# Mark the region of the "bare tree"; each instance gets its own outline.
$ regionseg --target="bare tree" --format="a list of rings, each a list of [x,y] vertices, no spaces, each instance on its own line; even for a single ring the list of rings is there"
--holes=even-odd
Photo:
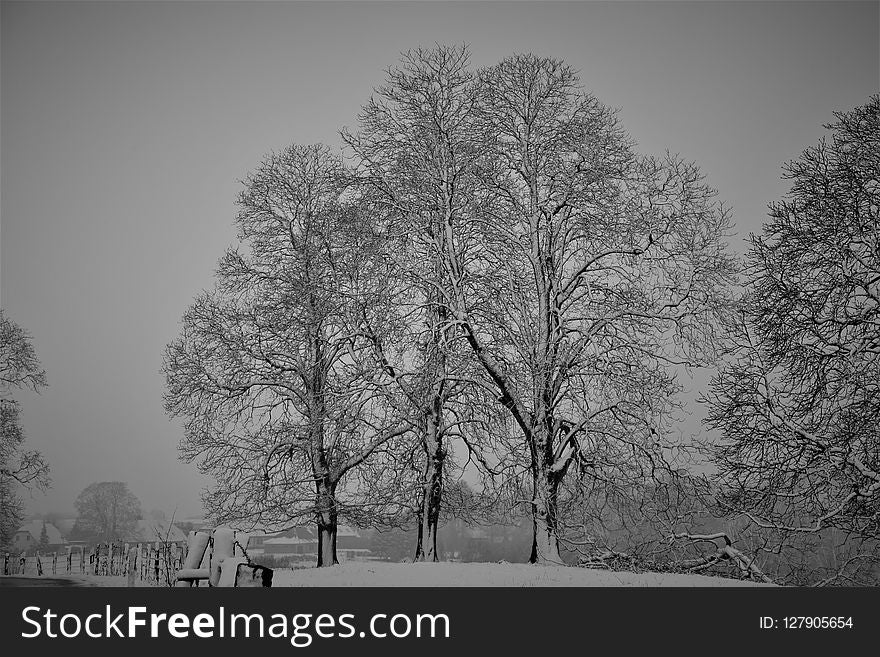
[[[78,515],[74,531],[76,536],[93,539],[102,542],[110,542],[126,538],[134,533],[142,516],[140,502],[124,482],[97,482],[90,485],[80,492],[75,502]]]
[[[449,316],[483,370],[481,381],[507,410],[525,446],[534,528],[532,562],[561,563],[558,543],[560,486],[573,466],[586,476],[613,483],[621,472],[648,479],[669,468],[666,422],[675,405],[675,368],[703,363],[712,356],[714,330],[730,301],[725,291],[735,268],[723,245],[729,220],[694,166],[669,155],[662,159],[636,156],[612,112],[581,90],[575,73],[561,62],[530,56],[514,56],[479,74],[477,119],[479,163],[476,192],[443,247],[445,274],[452,283],[443,293]]]
[[[452,281],[443,263],[447,247],[452,248],[453,230],[467,201],[467,183],[476,153],[472,130],[473,92],[466,47],[438,46],[432,50],[418,49],[404,53],[399,66],[388,70],[386,82],[362,110],[358,134],[346,132],[342,135],[359,160],[358,182],[363,201],[375,209],[384,223],[390,251],[388,261],[400,283],[396,306],[409,331],[403,341],[409,348],[401,361],[393,362],[375,340],[377,360],[420,418],[417,434],[423,457],[416,560],[437,560],[436,542],[445,478],[455,466],[450,453],[452,437],[467,438],[466,423],[455,417],[451,405],[464,402],[467,394],[456,359],[455,346],[456,327],[450,320],[447,298]]]
[[[20,405],[11,396],[14,391],[27,389],[37,392],[46,386],[46,376],[41,367],[29,335],[0,310],[0,510],[0,545],[6,545],[21,524],[23,507],[16,487],[44,489],[49,486],[49,468],[39,451],[24,449],[25,437],[20,422]]]
[[[167,347],[164,369],[167,378],[166,409],[170,415],[186,419],[181,453],[217,479],[205,504],[216,518],[281,526],[314,517],[319,534],[318,567],[336,564],[337,519],[349,509],[339,499],[348,473],[404,435],[408,427],[389,399],[374,386],[371,343],[362,336],[356,310],[379,305],[360,298],[376,292],[368,278],[373,268],[365,259],[374,251],[365,247],[376,235],[360,213],[345,201],[347,175],[339,159],[322,146],[293,146],[269,156],[247,180],[239,200],[238,229],[244,252],[230,250],[220,263],[215,290],[200,296],[184,316],[182,335]],[[362,511],[372,504],[369,493],[352,490],[351,502]],[[373,490],[373,497],[382,505],[384,496]]]
[[[732,354],[711,385],[709,426],[720,431],[722,440],[710,450],[719,470],[720,501],[729,512],[746,516],[779,554],[797,548],[812,551],[834,543],[835,554],[849,550],[849,556],[833,561],[861,569],[873,554],[875,579],[878,573],[876,557],[880,532],[880,259],[880,97],[874,95],[867,105],[836,115],[836,122],[826,126],[833,134],[784,166],[784,177],[792,183],[787,196],[769,206],[769,219],[761,236],[752,236],[750,282],[738,322],[731,328]],[[823,581],[848,581],[848,574],[822,576]],[[848,535],[848,547],[839,539]]]

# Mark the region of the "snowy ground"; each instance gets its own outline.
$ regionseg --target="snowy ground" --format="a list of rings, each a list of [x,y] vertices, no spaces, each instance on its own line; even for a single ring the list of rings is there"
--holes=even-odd
[[[751,582],[699,575],[619,572],[560,566],[540,566],[506,563],[414,563],[348,562],[331,568],[275,569],[272,587],[323,586],[382,586],[473,587],[614,586],[659,587],[756,586]]]
[[[676,574],[617,572],[560,566],[536,566],[524,564],[499,563],[413,563],[349,562],[330,568],[275,569],[272,587],[344,587],[348,586],[431,587],[516,587],[597,586],[668,587],[767,586],[746,581],[689,574]],[[74,586],[100,586],[125,587],[128,581],[122,576],[87,575],[57,576],[56,579],[73,580],[69,583]],[[46,576],[40,584],[48,586],[59,586],[58,582]],[[156,586],[149,582],[136,580],[135,586]],[[25,576],[37,585],[38,576]]]
[[[64,574],[38,576],[33,574],[15,575],[7,577],[0,576],[0,587],[7,586],[21,586],[21,580],[27,580],[24,586],[64,586],[87,587],[127,587],[127,577],[121,575],[111,576],[88,574],[74,574],[70,575]],[[142,581],[135,579],[135,587],[156,587],[155,583],[147,581]]]
[[[47,586],[51,587],[60,586],[88,587],[105,586],[126,586],[125,577],[100,577],[92,575],[65,575],[67,574],[38,576],[33,574],[25,575],[0,576],[0,587],[17,586]]]

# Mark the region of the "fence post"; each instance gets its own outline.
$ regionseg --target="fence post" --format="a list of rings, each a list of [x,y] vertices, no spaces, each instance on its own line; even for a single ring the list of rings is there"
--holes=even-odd
[[[133,547],[127,548],[126,553],[127,586],[131,587],[135,587],[135,578],[137,574],[136,561],[138,548]]]
[[[9,574],[8,564],[9,560],[9,553],[5,551],[4,558],[4,565],[3,572],[4,576],[8,576]]]
[[[56,550],[53,554],[52,570],[52,574],[55,575],[57,572],[57,559],[58,555]]]

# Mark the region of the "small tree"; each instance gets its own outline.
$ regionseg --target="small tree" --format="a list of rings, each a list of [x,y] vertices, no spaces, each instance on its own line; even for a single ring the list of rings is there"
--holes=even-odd
[[[750,280],[738,322],[732,328],[733,353],[710,387],[708,425],[720,431],[723,440],[709,448],[719,471],[720,500],[727,512],[746,517],[765,543],[785,560],[799,559],[791,551],[817,553],[824,546],[834,546],[834,566],[822,567],[813,559],[814,580],[842,577],[844,581],[861,581],[852,573],[875,568],[880,533],[880,97],[874,95],[866,105],[836,115],[830,140],[824,139],[784,166],[784,176],[792,185],[784,199],[770,205],[769,220],[760,236],[752,236]]]
[[[44,521],[42,524],[40,536],[38,544],[38,549],[42,552],[48,551],[49,543],[49,539],[46,524]]]
[[[110,542],[127,538],[136,532],[138,521],[142,518],[140,501],[128,488],[127,483],[118,482],[100,482],[89,485],[78,495],[75,504],[78,514],[75,529],[75,536],[101,542]]]

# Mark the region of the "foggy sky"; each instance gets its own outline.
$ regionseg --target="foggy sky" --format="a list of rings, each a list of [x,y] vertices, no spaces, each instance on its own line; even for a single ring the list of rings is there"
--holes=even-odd
[[[92,481],[126,480],[147,511],[158,507],[179,517],[200,513],[199,491],[207,481],[176,457],[181,425],[166,418],[162,406],[161,356],[165,345],[178,334],[180,316],[198,292],[211,286],[217,260],[234,239],[234,201],[242,180],[267,152],[295,142],[341,145],[337,130],[355,126],[358,110],[403,49],[440,43],[469,43],[474,66],[487,66],[516,51],[561,58],[580,71],[583,85],[605,103],[620,109],[621,122],[645,153],[677,152],[696,162],[732,209],[737,232],[732,245],[741,253],[747,233],[760,230],[768,203],[786,191],[779,166],[819,140],[834,111],[862,105],[880,86],[880,6],[877,2],[521,3],[73,3],[2,2],[0,115],[0,302],[10,317],[31,333],[51,385],[40,395],[19,393],[28,445],[43,452],[52,469],[53,489],[26,497],[29,511],[72,511],[76,494]]]

